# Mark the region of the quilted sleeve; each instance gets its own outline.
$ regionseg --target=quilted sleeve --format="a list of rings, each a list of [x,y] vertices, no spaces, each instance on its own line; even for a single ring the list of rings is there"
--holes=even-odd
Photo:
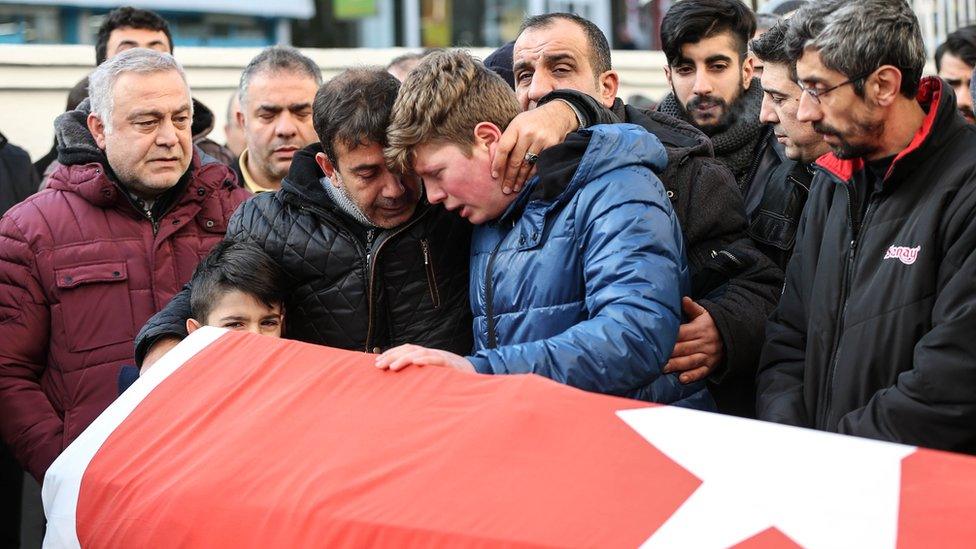
[[[39,279],[33,250],[12,215],[8,215],[0,219],[0,341],[4,341],[0,348],[0,433],[20,463],[39,481],[43,478],[45,471],[61,451],[63,422],[40,386],[40,380],[45,370],[50,336],[50,310]]]

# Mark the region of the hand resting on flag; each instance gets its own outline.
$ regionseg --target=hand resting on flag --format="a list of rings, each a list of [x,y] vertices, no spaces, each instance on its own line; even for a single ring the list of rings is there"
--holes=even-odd
[[[389,350],[378,356],[375,362],[376,368],[398,371],[412,364],[419,366],[429,365],[434,366],[448,367],[467,372],[475,373],[475,368],[467,359],[459,355],[438,349],[432,349],[410,344],[405,344]]]

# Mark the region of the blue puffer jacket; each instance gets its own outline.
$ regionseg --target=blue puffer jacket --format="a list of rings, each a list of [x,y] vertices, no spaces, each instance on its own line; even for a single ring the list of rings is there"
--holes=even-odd
[[[682,385],[675,376],[660,373],[674,346],[681,317],[680,301],[688,286],[688,272],[679,224],[656,173],[666,166],[666,152],[656,137],[636,125],[599,125],[571,135],[566,142],[539,155],[538,174],[497,221],[475,228],[472,247],[470,300],[474,316],[475,354],[468,358],[479,372],[499,374],[535,373],[584,390],[709,410],[715,406],[703,383]]]

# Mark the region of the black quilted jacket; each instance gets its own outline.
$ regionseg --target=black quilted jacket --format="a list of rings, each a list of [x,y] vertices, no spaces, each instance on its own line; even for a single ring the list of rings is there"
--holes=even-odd
[[[314,161],[315,145],[296,154],[289,174],[278,193],[262,193],[242,204],[229,223],[226,239],[257,243],[284,268],[289,280],[285,327],[287,338],[347,349],[375,352],[408,342],[467,355],[472,349],[471,313],[467,297],[470,225],[458,216],[423,201],[410,221],[399,228],[367,236],[367,230],[338,209],[320,184],[321,172]],[[185,320],[189,315],[189,291],[187,287],[146,324],[136,340],[136,360],[140,363],[151,344],[163,335],[185,336]]]

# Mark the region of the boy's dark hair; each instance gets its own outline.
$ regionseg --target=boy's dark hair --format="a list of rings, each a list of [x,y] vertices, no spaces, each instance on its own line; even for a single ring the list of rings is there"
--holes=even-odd
[[[753,53],[761,60],[766,63],[782,64],[787,65],[789,72],[790,79],[795,82],[798,79],[796,71],[796,60],[791,57],[786,47],[786,36],[788,28],[788,22],[780,22],[771,27],[769,30],[758,38],[750,42],[750,46]]]
[[[370,141],[384,147],[387,143],[387,130],[393,105],[396,99],[400,84],[396,78],[384,70],[373,68],[355,68],[346,70],[328,81],[317,91],[313,105],[313,125],[326,156],[334,166],[338,166],[336,155],[336,145],[342,143],[348,150]]]
[[[581,27],[586,35],[590,50],[590,61],[596,76],[612,69],[610,46],[604,33],[591,21],[572,13],[557,12],[533,16],[525,19],[519,29],[517,36],[521,35],[525,30],[535,28],[548,28],[558,19],[567,20]]]
[[[971,66],[976,66],[976,25],[969,25],[958,29],[947,36],[945,42],[939,45],[934,54],[937,72],[941,70],[941,62],[945,53],[949,53],[959,58]]]
[[[686,44],[692,44],[728,31],[735,41],[740,57],[740,62],[745,60],[747,53],[747,44],[756,31],[756,20],[752,11],[739,0],[684,0],[673,5],[664,16],[661,26],[661,38],[665,55],[669,65],[674,66],[681,55],[681,49]]]
[[[115,9],[108,14],[99,29],[96,36],[96,65],[101,65],[107,58],[107,46],[111,33],[118,28],[125,28],[144,29],[163,32],[168,40],[171,54],[174,50],[172,37],[168,23],[159,15],[152,11],[127,6]]]
[[[224,240],[214,247],[209,254],[198,266],[192,278],[192,287],[190,299],[191,317],[203,325],[220,297],[225,293],[236,290],[252,296],[259,301],[270,307],[283,304],[285,296],[285,277],[282,268],[256,244]]]

